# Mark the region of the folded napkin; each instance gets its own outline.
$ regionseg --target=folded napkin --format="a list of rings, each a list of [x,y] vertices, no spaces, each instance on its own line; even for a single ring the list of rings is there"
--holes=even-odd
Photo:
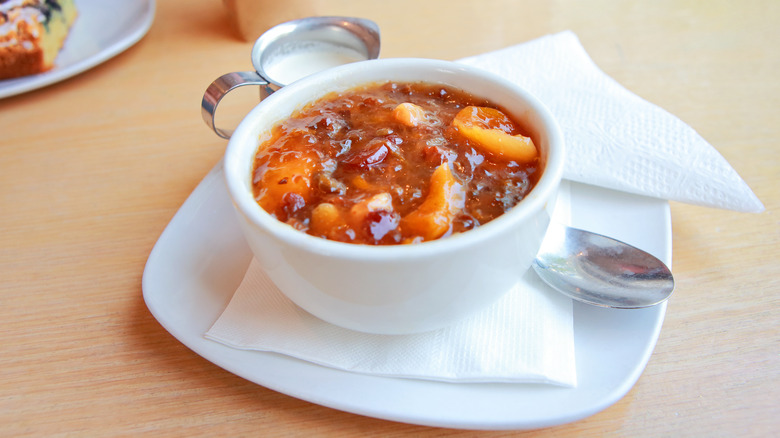
[[[223,314],[206,334],[207,338],[241,349],[276,352],[329,367],[366,374],[454,382],[490,382],[545,383],[571,387],[576,385],[571,300],[549,289],[530,271],[520,283],[492,306],[476,315],[445,329],[410,335],[377,335],[358,332],[334,326],[319,319],[299,308],[282,294],[253,260],[242,283]]]
[[[205,336],[235,348],[280,353],[329,367],[366,374],[454,382],[488,382],[543,383],[572,387],[576,385],[576,370],[573,327],[573,307],[571,299],[550,289],[531,271],[502,298],[477,314],[444,329],[412,335],[377,335],[358,332],[331,325],[302,310],[283,295],[253,259],[243,280],[227,307]],[[571,223],[569,184],[562,184],[551,220],[567,224]]]
[[[589,57],[573,32],[567,31],[546,36],[527,43],[458,61],[493,72],[530,91],[547,106],[559,122],[566,141],[567,156],[564,177],[571,180],[628,192],[687,203],[746,212],[760,212],[765,208],[752,191],[722,156],[695,131],[675,116],[633,94],[601,71]]]

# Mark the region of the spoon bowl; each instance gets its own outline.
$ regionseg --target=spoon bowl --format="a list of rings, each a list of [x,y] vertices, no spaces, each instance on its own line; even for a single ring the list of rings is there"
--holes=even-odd
[[[593,305],[610,308],[631,309],[653,306],[663,302],[670,296],[674,289],[674,281],[671,271],[662,261],[646,252],[623,242],[598,234],[558,224],[550,224],[541,248],[532,266],[542,280],[556,290],[578,301]]]

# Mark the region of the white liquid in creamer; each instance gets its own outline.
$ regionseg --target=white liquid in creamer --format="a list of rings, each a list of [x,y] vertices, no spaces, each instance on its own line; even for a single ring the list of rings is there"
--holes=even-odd
[[[288,48],[275,56],[265,64],[264,70],[269,79],[281,85],[286,85],[311,74],[330,68],[353,62],[365,60],[366,56],[356,51],[345,47],[324,43],[302,45],[294,48]]]

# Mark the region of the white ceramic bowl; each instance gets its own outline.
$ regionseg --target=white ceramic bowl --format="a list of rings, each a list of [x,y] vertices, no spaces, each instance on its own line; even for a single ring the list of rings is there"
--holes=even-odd
[[[301,308],[330,323],[358,331],[382,334],[406,334],[442,328],[477,312],[510,290],[531,265],[544,236],[563,170],[563,138],[555,121],[547,109],[529,93],[494,75],[475,68],[451,62],[416,59],[386,59],[354,63],[317,73],[283,88],[261,102],[241,122],[229,141],[224,161],[226,180],[244,234],[256,258],[279,289]],[[523,121],[538,142],[543,164],[542,176],[529,195],[509,212],[478,228],[434,241],[412,245],[372,246],[333,242],[297,231],[266,213],[253,199],[251,181],[253,158],[259,145],[259,135],[304,105],[329,92],[348,89],[358,85],[388,80],[439,83],[459,88],[492,101]]]

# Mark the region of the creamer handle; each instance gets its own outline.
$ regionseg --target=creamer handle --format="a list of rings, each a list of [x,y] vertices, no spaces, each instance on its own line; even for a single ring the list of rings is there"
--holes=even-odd
[[[268,81],[254,71],[249,71],[245,72],[238,72],[228,73],[221,76],[209,85],[205,92],[202,100],[201,109],[202,117],[205,123],[219,136],[228,140],[233,133],[233,129],[228,130],[217,128],[215,124],[215,114],[219,103],[226,94],[236,88],[247,85],[256,85],[264,87],[269,85]]]

